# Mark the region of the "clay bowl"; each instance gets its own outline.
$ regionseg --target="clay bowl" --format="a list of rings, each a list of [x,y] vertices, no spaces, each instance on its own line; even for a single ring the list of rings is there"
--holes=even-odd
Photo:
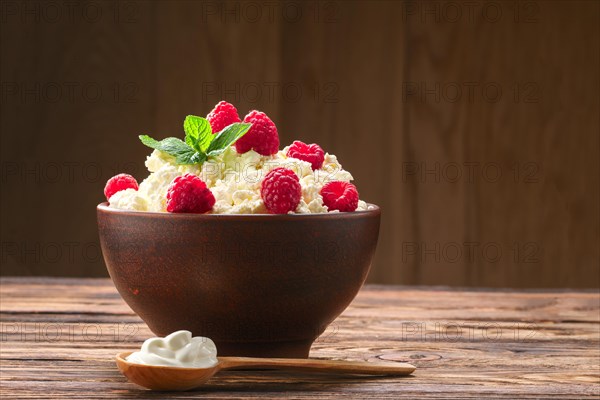
[[[307,357],[312,343],[351,302],[366,279],[377,243],[380,220],[380,209],[374,205],[369,211],[306,215],[211,215],[135,212],[111,209],[103,202],[97,208],[100,242],[109,274],[122,297],[157,336],[165,336],[177,330],[188,329],[196,336],[209,337],[216,343],[220,356],[236,356],[298,358]]]

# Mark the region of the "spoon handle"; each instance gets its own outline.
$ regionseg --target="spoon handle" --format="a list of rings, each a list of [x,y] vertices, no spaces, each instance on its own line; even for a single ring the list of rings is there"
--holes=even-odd
[[[405,363],[389,362],[360,362],[314,359],[302,359],[268,358],[234,357],[219,357],[219,365],[220,369],[244,368],[242,369],[271,368],[275,369],[336,374],[336,373],[353,374],[380,375],[393,375],[398,376],[411,374],[416,368],[413,365]]]

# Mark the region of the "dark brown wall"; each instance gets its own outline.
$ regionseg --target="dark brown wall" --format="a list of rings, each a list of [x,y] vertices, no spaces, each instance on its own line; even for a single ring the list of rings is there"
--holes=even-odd
[[[95,205],[102,200],[103,183],[121,170],[145,178],[143,161],[148,150],[138,143],[137,134],[180,135],[184,115],[206,113],[221,98],[234,102],[242,113],[255,107],[268,113],[277,123],[283,144],[296,138],[317,143],[336,155],[354,175],[362,198],[381,205],[384,212],[380,243],[370,281],[390,283],[531,287],[595,287],[599,280],[599,90],[600,4],[594,1],[452,2],[351,1],[347,2],[265,2],[163,1],[99,2],[50,8],[47,3],[6,1],[2,3],[1,54],[2,107],[1,114],[1,197],[2,275],[104,276],[106,272],[96,243]]]

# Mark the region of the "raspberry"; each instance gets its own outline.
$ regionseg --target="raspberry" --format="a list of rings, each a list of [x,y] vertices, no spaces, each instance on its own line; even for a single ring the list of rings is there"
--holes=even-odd
[[[300,141],[294,141],[288,149],[287,154],[288,157],[299,159],[311,163],[313,171],[321,168],[323,164],[324,160],[324,151],[320,146],[316,144],[312,144],[308,145]]]
[[[125,189],[132,188],[138,191],[138,184],[136,180],[133,176],[126,174],[118,174],[108,180],[105,186],[104,190],[104,194],[108,200],[116,193]]]
[[[238,153],[245,153],[252,149],[260,154],[265,156],[277,153],[279,146],[279,139],[277,129],[275,125],[267,115],[262,112],[254,110],[244,117],[244,121],[253,124],[247,133],[234,143]]]
[[[359,196],[357,189],[352,183],[340,181],[331,181],[323,186],[320,192],[323,198],[323,202],[327,207],[329,211],[336,210],[343,212],[348,212],[355,211],[358,206]]]
[[[285,214],[296,209],[300,201],[301,195],[301,187],[298,176],[290,169],[279,167],[269,172],[265,177],[261,185],[261,196],[268,211],[273,214]]]
[[[232,124],[240,121],[237,110],[233,105],[224,101],[220,101],[214,108],[207,116],[207,120],[208,120],[211,126],[213,134],[215,134],[219,132],[226,127]]]
[[[204,213],[211,210],[215,202],[215,197],[202,180],[197,176],[189,173],[182,176],[176,177],[169,186],[167,193],[167,211],[174,213]]]

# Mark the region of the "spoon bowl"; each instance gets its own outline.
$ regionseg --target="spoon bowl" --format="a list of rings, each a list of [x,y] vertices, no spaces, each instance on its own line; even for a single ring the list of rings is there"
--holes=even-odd
[[[158,366],[133,363],[126,361],[131,352],[116,354],[116,362],[119,369],[130,381],[138,385],[149,389],[163,391],[182,391],[189,390],[199,387],[220,371],[227,369],[274,369],[317,373],[392,376],[402,376],[409,375],[417,368],[410,364],[391,362],[379,362],[375,363],[312,359],[266,358],[236,357],[218,357],[218,363],[212,367],[204,368],[187,368],[168,366]]]

